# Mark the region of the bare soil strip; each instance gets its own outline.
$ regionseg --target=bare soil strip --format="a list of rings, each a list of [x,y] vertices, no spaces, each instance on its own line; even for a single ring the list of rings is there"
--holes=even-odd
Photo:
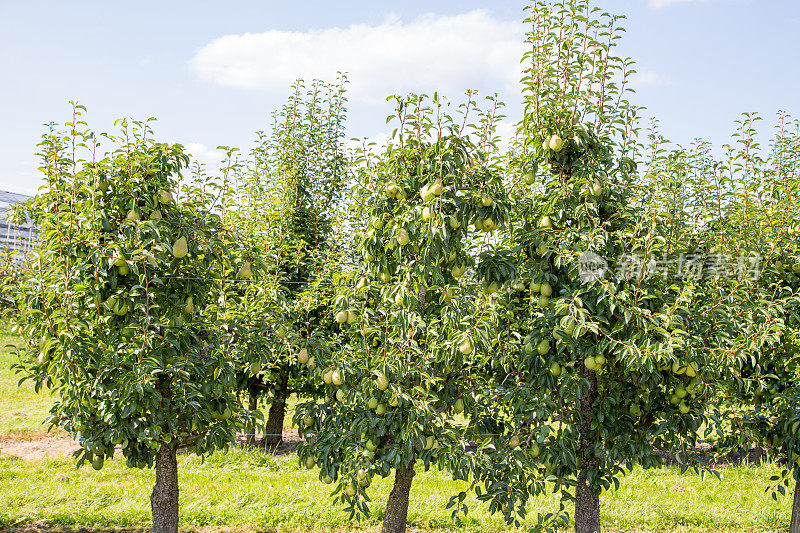
[[[43,433],[42,434],[0,435],[0,456],[14,456],[27,461],[40,461],[46,459],[71,458],[80,447],[78,440],[66,435]],[[257,436],[254,443],[248,443],[248,439],[245,435],[238,436],[236,442],[236,446],[245,446],[252,445],[260,447],[269,452],[276,455],[284,455],[293,453],[297,444],[300,440],[297,430],[283,430],[283,443],[277,446],[263,446],[261,436]]]

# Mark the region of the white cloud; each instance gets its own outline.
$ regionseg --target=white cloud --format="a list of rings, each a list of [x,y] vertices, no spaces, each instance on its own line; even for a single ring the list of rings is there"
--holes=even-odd
[[[353,99],[373,103],[382,102],[387,95],[412,91],[421,92],[437,90],[454,97],[470,87],[490,93],[516,87],[521,74],[520,60],[523,50],[524,27],[517,22],[494,19],[486,10],[475,10],[455,16],[426,15],[407,23],[395,18],[376,25],[360,24],[342,28],[315,29],[304,32],[272,30],[256,34],[228,35],[215,39],[197,51],[190,61],[190,67],[201,79],[228,86],[283,92],[296,78],[333,80],[339,71],[347,72],[351,82],[349,96]]]
[[[649,0],[648,4],[651,9],[660,9],[668,7],[677,4],[689,3],[694,2],[706,2],[710,0]]]
[[[496,133],[499,137],[498,146],[499,153],[505,153],[510,147],[512,142],[516,136],[517,128],[517,123],[511,120],[507,119],[497,123]]]
[[[191,155],[193,160],[204,166],[207,172],[212,173],[218,170],[223,160],[225,160],[226,154],[221,150],[211,149],[200,143],[189,143],[185,145],[186,151]]]
[[[631,87],[637,89],[654,86],[661,86],[670,84],[672,80],[667,76],[653,71],[646,70],[642,71],[638,71],[629,77],[629,82]]]

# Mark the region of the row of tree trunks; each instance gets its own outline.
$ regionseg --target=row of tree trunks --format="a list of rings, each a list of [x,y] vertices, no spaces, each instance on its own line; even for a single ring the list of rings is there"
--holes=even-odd
[[[288,396],[288,373],[281,376],[280,380],[273,390],[273,400],[270,406],[267,419],[264,430],[264,435],[263,444],[271,446],[282,444],[282,433],[285,419],[286,409],[286,403]],[[253,382],[248,389],[249,398],[248,409],[252,412],[258,408],[258,399],[261,392],[261,388],[257,382]],[[247,443],[252,444],[256,444],[256,424],[254,419],[252,424],[248,429]]]

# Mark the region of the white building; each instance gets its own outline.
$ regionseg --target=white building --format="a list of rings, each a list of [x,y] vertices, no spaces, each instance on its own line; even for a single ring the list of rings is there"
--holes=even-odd
[[[4,191],[0,191],[0,254],[9,254],[15,262],[19,263],[28,252],[32,251],[37,237],[37,229],[31,225],[26,224],[20,225],[9,222],[7,217],[10,213],[11,207],[15,204],[24,202],[31,198],[30,196]]]

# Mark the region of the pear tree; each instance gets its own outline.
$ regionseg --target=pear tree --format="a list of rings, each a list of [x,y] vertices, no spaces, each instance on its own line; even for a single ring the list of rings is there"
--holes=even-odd
[[[17,328],[26,341],[19,349],[19,371],[39,389],[53,389],[55,402],[46,421],[78,438],[77,464],[102,469],[106,460],[120,454],[131,468],[155,468],[155,484],[151,497],[153,531],[175,533],[178,528],[178,486],[176,453],[183,448],[203,456],[225,448],[235,434],[238,416],[234,385],[234,366],[226,353],[227,335],[214,325],[219,283],[226,262],[221,220],[209,209],[214,198],[202,189],[178,184],[189,159],[182,146],[156,142],[149,122],[118,121],[121,131],[118,135],[94,134],[80,118],[84,108],[76,105],[73,119],[60,130],[53,124],[39,146],[45,184],[38,195],[21,209],[19,216],[28,216],[40,230],[39,240],[26,268],[21,270],[14,296],[18,312]]]
[[[368,513],[369,489],[374,476],[387,477],[394,471],[394,484],[384,512],[382,532],[405,532],[411,485],[419,468],[441,467],[462,480],[470,474],[474,453],[469,450],[473,399],[482,386],[480,369],[490,357],[490,325],[482,321],[486,300],[473,298],[476,286],[472,271],[477,243],[486,242],[505,219],[505,195],[500,172],[494,160],[494,129],[498,111],[494,101],[470,123],[476,105],[470,92],[468,102],[456,110],[461,116],[451,117],[447,103],[437,95],[396,98],[395,132],[385,150],[365,149],[359,161],[360,170],[354,203],[357,227],[356,247],[361,260],[342,274],[331,319],[342,332],[341,341],[331,346],[331,355],[319,359],[313,377],[326,388],[323,399],[299,404],[295,418],[304,441],[298,448],[299,462],[309,468],[318,467],[320,480],[333,486],[333,495],[353,516]]]
[[[686,256],[694,241],[672,247],[667,220],[645,175],[651,156],[638,141],[637,109],[628,99],[632,60],[615,56],[614,49],[622,31],[622,17],[600,11],[585,0],[535,1],[529,8],[524,96],[525,112],[511,158],[515,179],[510,221],[502,242],[517,263],[504,308],[499,311],[497,382],[481,399],[486,419],[495,421],[503,436],[495,439],[494,456],[476,476],[482,483],[478,496],[506,515],[523,515],[529,497],[552,489],[562,494],[559,513],[539,516],[539,526],[564,524],[566,504],[574,505],[574,526],[577,533],[600,532],[600,493],[618,485],[624,472],[637,464],[647,468],[662,465],[662,454],[683,451],[690,456],[710,415],[707,406],[714,398],[722,363],[747,344],[735,342],[748,319],[730,312],[736,302],[729,295],[739,286],[737,280],[699,278],[671,260]]]
[[[734,199],[726,207],[717,246],[725,254],[735,256],[743,251],[756,252],[759,258],[758,277],[749,287],[749,299],[741,309],[757,317],[760,325],[771,330],[771,335],[764,342],[754,342],[733,367],[727,394],[731,400],[726,413],[723,444],[748,448],[752,460],[759,461],[764,455],[784,465],[781,474],[772,478],[773,497],[785,493],[793,480],[795,486],[790,532],[800,531],[800,392],[798,385],[800,378],[800,257],[800,213],[796,201],[800,186],[800,124],[784,113],[779,114],[777,128],[767,153],[763,153],[757,141],[757,115],[748,113],[739,120],[734,143],[724,146],[724,157],[715,167],[729,189],[735,192]],[[758,338],[750,329],[745,334]]]
[[[225,320],[229,323],[237,338],[236,350],[240,368],[237,381],[249,398],[250,431],[252,440],[259,425],[263,428],[265,444],[280,444],[288,396],[295,393],[313,397],[320,389],[308,376],[315,366],[316,353],[327,351],[327,337],[333,333],[329,318],[333,296],[331,272],[336,270],[342,253],[340,216],[343,204],[342,195],[347,175],[347,164],[343,142],[346,79],[342,78],[333,84],[315,80],[307,88],[301,79],[294,83],[289,101],[273,115],[271,132],[259,132],[256,145],[247,159],[236,166],[226,188],[224,220],[244,250],[240,265],[228,286]],[[259,424],[258,398],[266,398],[271,403],[265,424]]]
[[[758,462],[766,458],[777,461],[786,467],[770,481],[773,497],[786,493],[791,481],[796,485],[790,531],[800,530],[800,504],[797,463],[798,402],[797,397],[798,361],[797,314],[800,267],[797,243],[800,225],[796,202],[800,162],[797,151],[800,126],[785,113],[779,113],[776,131],[766,154],[758,142],[758,114],[744,113],[739,121],[732,142],[722,147],[722,157],[717,156],[707,142],[698,139],[687,149],[673,149],[659,170],[660,193],[671,210],[663,214],[669,221],[670,240],[704,243],[711,267],[716,270],[733,267],[733,271],[745,268],[747,273],[729,293],[732,301],[724,308],[734,310],[727,316],[718,316],[704,325],[707,331],[719,330],[721,325],[745,315],[748,319],[738,321],[740,333],[731,337],[741,346],[717,365],[720,397],[726,399],[713,407],[719,415],[708,420],[714,423],[714,447],[718,453]],[[732,258],[736,263],[726,265],[723,258]],[[654,151],[665,151],[662,145]]]

